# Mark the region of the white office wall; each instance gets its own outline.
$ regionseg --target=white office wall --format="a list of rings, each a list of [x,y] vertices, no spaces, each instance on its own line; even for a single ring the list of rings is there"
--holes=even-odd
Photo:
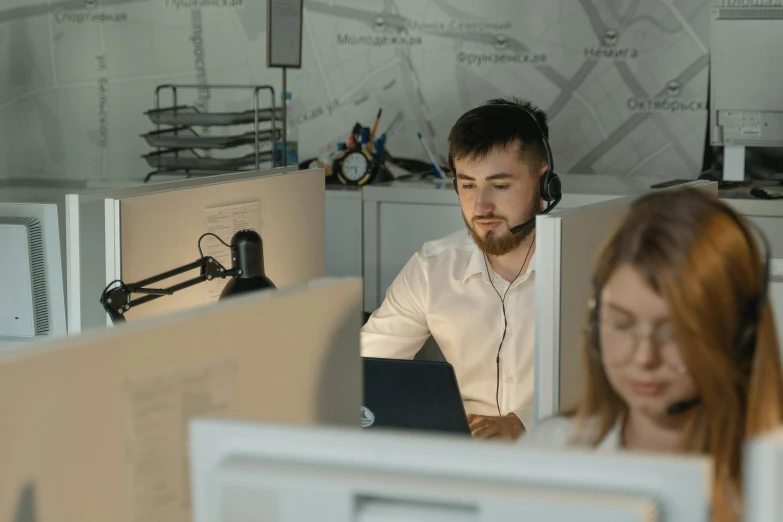
[[[388,144],[394,155],[426,159],[416,136],[421,131],[439,156],[445,156],[448,131],[459,114],[495,96],[524,96],[549,112],[553,147],[559,171],[612,172],[621,175],[682,173],[694,178],[700,170],[705,131],[710,9],[714,1],[690,0],[669,9],[656,2],[632,2],[619,5],[567,0],[452,0],[448,3],[395,0],[387,12],[379,2],[305,0],[302,68],[288,72],[288,88],[293,93],[291,116],[297,124],[302,157],[315,157],[326,144],[344,140],[356,120],[368,126],[382,107],[381,133],[399,112],[403,120]],[[154,108],[154,91],[159,84],[270,84],[281,94],[280,70],[266,68],[266,3],[258,0],[207,2],[163,0],[152,2],[78,2],[64,10],[55,2],[4,2],[2,22],[5,46],[11,50],[0,68],[0,176],[63,179],[141,179],[152,169],[141,156],[154,150],[139,136],[156,128],[144,112]],[[178,102],[217,111],[253,108],[246,92],[193,91],[178,91]],[[161,104],[171,105],[170,93],[163,92]],[[688,110],[672,110],[673,102]]]

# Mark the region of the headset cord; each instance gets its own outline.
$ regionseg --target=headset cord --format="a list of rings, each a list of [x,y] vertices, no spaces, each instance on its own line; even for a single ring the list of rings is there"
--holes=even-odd
[[[505,299],[508,292],[519,277],[526,264],[533,245],[535,241],[535,232],[521,267],[515,277],[506,289],[502,297],[495,286],[490,273],[486,253],[484,256],[485,265],[491,286],[498,296],[501,302],[504,323],[502,337],[496,355],[496,404],[499,416],[502,416],[499,400],[500,370],[500,354],[507,331],[507,320],[505,308]]]

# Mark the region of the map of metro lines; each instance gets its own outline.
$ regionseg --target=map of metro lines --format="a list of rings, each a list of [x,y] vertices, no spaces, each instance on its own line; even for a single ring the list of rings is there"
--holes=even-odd
[[[529,99],[549,113],[551,142],[557,171],[638,176],[695,177],[700,169],[705,140],[710,10],[715,2],[704,0],[481,0],[304,0],[302,69],[289,71],[290,113],[300,147],[300,159],[317,156],[330,144],[345,140],[356,121],[369,127],[379,108],[384,108],[379,130],[383,132],[395,117],[400,122],[386,144],[394,155],[425,159],[416,133],[421,131],[438,155],[445,160],[448,131],[461,113],[493,97],[516,96]],[[140,136],[154,128],[144,113],[153,107],[155,86],[166,83],[220,83],[271,84],[280,92],[281,70],[266,68],[266,3],[258,0],[6,0],[0,3],[0,44],[9,51],[0,61],[0,178],[36,177],[50,179],[140,179],[150,170],[141,157],[151,150]],[[247,100],[214,94],[198,102],[212,111],[236,110],[247,105]]]

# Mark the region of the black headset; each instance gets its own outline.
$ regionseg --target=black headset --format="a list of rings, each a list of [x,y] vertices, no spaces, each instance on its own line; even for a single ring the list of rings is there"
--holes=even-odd
[[[562,197],[562,184],[560,178],[555,172],[552,151],[546,135],[543,130],[535,114],[529,109],[521,105],[515,104],[497,104],[494,106],[507,106],[521,111],[531,118],[535,125],[541,138],[541,142],[545,152],[547,163],[547,172],[541,177],[540,184],[540,193],[541,197],[547,204],[546,208],[540,214],[546,214],[552,211],[560,201]],[[519,225],[514,226],[510,230],[512,234],[517,234],[526,230],[530,225],[535,226],[535,216],[533,218]],[[459,194],[457,178],[453,158],[449,157],[449,166],[454,174],[453,183],[454,190]]]
[[[743,361],[750,366],[755,355],[758,326],[767,300],[771,265],[771,247],[768,239],[762,230],[749,220],[743,222],[737,214],[720,202],[716,201],[710,203],[731,218],[737,224],[752,252],[754,242],[751,236],[751,230],[755,231],[763,246],[764,252],[764,262],[762,287],[758,294],[749,301],[741,319],[740,327],[735,344],[738,360]],[[591,302],[589,341],[591,345],[591,349],[597,356],[600,352],[599,325],[599,300],[601,288],[594,284],[594,296]],[[702,398],[697,397],[677,402],[667,407],[667,414],[673,416],[684,412],[700,404]]]

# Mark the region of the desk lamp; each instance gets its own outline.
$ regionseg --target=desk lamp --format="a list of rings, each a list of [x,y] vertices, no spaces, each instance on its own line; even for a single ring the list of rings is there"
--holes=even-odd
[[[232,237],[230,246],[212,233],[202,235],[198,242],[200,258],[193,262],[132,284],[127,284],[119,280],[110,283],[101,295],[100,302],[114,324],[126,321],[124,315],[130,309],[156,299],[216,278],[231,278],[224,288],[220,296],[221,300],[244,293],[276,287],[272,281],[265,276],[262,239],[259,234],[252,230],[241,230]],[[203,255],[200,245],[202,239],[208,235],[213,236],[232,250],[232,268],[228,270],[212,257]],[[200,268],[200,275],[184,282],[162,289],[146,287],[197,268]],[[131,299],[132,294],[148,294],[136,299]],[[120,286],[113,287],[116,282]]]

